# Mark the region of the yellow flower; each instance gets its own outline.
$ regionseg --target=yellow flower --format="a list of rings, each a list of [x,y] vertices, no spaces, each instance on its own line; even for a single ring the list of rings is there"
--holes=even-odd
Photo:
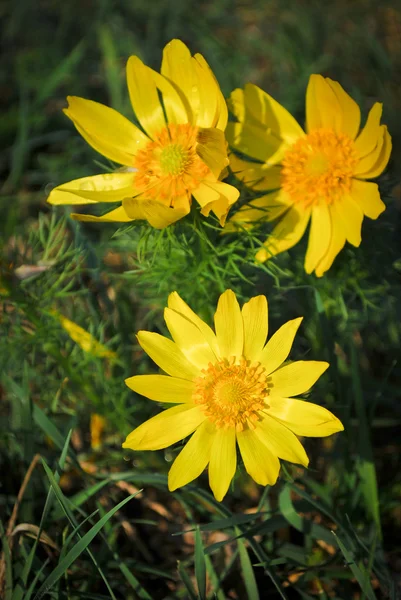
[[[223,226],[230,206],[237,200],[239,193],[234,187],[220,181],[228,164],[226,139],[224,133],[227,122],[227,106],[216,79],[204,58],[199,53],[192,57],[187,47],[180,40],[173,40],[164,48],[161,74],[144,65],[138,57],[132,55],[127,62],[127,81],[131,104],[143,131],[113,109],[96,102],[77,97],[68,97],[69,107],[63,111],[73,122],[78,131],[93,148],[109,159],[125,167],[114,172],[86,177],[58,186],[50,194],[48,200],[51,204],[87,204],[103,202],[118,202],[122,204],[100,217],[73,213],[73,218],[86,221],[117,221],[124,222],[145,218],[153,227],[164,228],[189,213],[193,195],[201,206],[201,213],[206,216],[213,210]]]
[[[305,270],[320,277],[329,269],[346,240],[356,247],[361,243],[361,228],[364,215],[375,220],[385,209],[376,184],[366,181],[379,175],[387,165],[391,150],[391,138],[385,125],[379,125],[383,106],[377,102],[371,109],[365,126],[360,133],[360,108],[336,81],[317,75],[311,75],[307,90],[306,99],[306,134],[289,113],[269,95],[254,85],[248,83],[243,90],[237,88],[231,95],[231,107],[239,122],[229,123],[226,134],[232,147],[251,158],[247,161],[232,155],[231,166],[237,177],[254,190],[263,194],[235,214],[229,225],[240,222],[246,227],[259,220],[280,220],[256,257],[261,262],[295,245],[302,237],[310,220],[309,242],[305,260]]]
[[[150,399],[175,405],[147,421],[128,435],[122,447],[137,450],[155,450],[167,447],[193,434],[173,463],[168,477],[169,487],[171,491],[192,481],[208,466],[210,486],[217,500],[223,500],[236,470],[237,442],[247,472],[260,485],[272,485],[276,482],[280,467],[279,458],[307,466],[308,458],[303,447],[296,436],[327,436],[343,429],[341,422],[325,408],[293,397],[306,392],[329,366],[327,362],[313,361],[298,361],[282,366],[288,355],[302,318],[297,318],[284,324],[265,345],[268,331],[268,307],[265,295],[254,297],[240,309],[234,293],[229,289],[220,296],[214,319],[216,333],[195,314],[175,291],[170,295],[165,313],[166,323],[174,342],[156,333],[141,331],[137,334],[139,343],[156,364],[169,375],[137,375],[126,380],[127,386]]]

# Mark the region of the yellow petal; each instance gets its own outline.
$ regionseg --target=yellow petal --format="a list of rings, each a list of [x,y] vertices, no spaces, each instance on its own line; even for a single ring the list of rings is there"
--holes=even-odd
[[[331,219],[332,223],[332,229],[330,243],[326,253],[316,267],[315,273],[317,277],[321,277],[331,266],[335,258],[344,246],[346,239],[345,232],[342,224],[342,220],[339,219],[334,211],[332,206],[330,206]]]
[[[306,113],[307,129],[308,133],[315,129],[322,128],[328,128],[340,133],[342,128],[342,113],[338,99],[333,90],[324,78],[320,75],[316,74],[311,74],[309,81],[306,96]]]
[[[70,118],[81,135],[92,147],[104,156],[118,163],[128,166],[132,166],[137,152],[148,143],[148,138],[126,118],[113,109],[96,102],[78,97],[68,96],[67,100],[69,104],[68,108],[63,111]]]
[[[208,342],[196,325],[185,316],[167,307],[164,312],[164,316],[166,324],[172,337],[180,349],[189,361],[201,369],[207,368],[208,364],[216,362],[216,356],[210,347]]]
[[[228,109],[225,97],[224,96],[219,87],[218,86],[217,101],[218,101],[217,120],[215,127],[224,131],[226,130],[228,119]]]
[[[380,121],[382,113],[382,103],[375,103],[369,113],[366,124],[355,141],[355,148],[358,154],[361,158],[373,151],[377,144],[378,139],[380,135]]]
[[[129,222],[132,220],[127,214],[122,206],[117,208],[110,211],[102,216],[96,216],[88,214],[73,213],[69,214],[72,219],[84,222]]]
[[[341,110],[342,121],[341,128],[342,133],[346,134],[352,139],[354,140],[359,130],[361,118],[359,106],[342,87],[339,83],[326,77],[325,81],[333,91],[336,97]]]
[[[209,462],[214,435],[214,429],[208,420],[205,420],[196,430],[195,432],[178,455],[173,463],[168,475],[168,487],[171,492],[189,483],[198,477],[204,470]]]
[[[198,113],[196,119],[196,125],[207,128],[215,126],[218,120],[220,112],[220,106],[218,98],[219,87],[206,62],[202,56],[198,54],[193,57],[193,66],[196,74],[197,82],[196,86],[199,96],[199,100]]]
[[[258,261],[263,262],[276,255],[294,246],[302,238],[308,223],[311,213],[310,209],[305,209],[294,204],[284,215],[264,244],[265,248],[263,248],[257,252],[256,257]]]
[[[221,428],[216,430],[213,440],[210,456],[209,473],[209,484],[217,501],[222,501],[227,492],[232,479],[235,473],[237,461],[236,450],[236,434],[234,428],[224,429]]]
[[[235,203],[239,196],[239,192],[235,187],[220,181],[204,180],[193,193],[194,196],[202,207],[201,214],[205,216],[209,215],[212,210],[219,220],[221,226],[224,226],[229,209]]]
[[[307,467],[310,462],[302,445],[295,435],[284,425],[265,413],[261,421],[256,422],[255,433],[263,443],[265,443],[272,453],[284,460]]]
[[[193,382],[179,378],[161,375],[138,375],[125,379],[125,383],[129,388],[137,393],[155,401],[167,403],[187,403],[191,401],[195,386]]]
[[[361,181],[354,179],[352,183],[351,195],[353,199],[358,205],[365,215],[371,219],[377,219],[380,214],[384,211],[386,207],[380,197],[378,185],[374,183]]]
[[[127,82],[131,104],[138,120],[143,128],[151,138],[158,134],[166,125],[162,106],[160,102],[155,82],[150,69],[136,56],[131,56],[128,60],[126,68]]]
[[[243,327],[243,322],[240,308],[233,290],[226,290],[220,297],[218,303],[216,312],[214,318],[216,334],[220,350],[222,356],[227,358],[236,357],[241,357],[243,353],[244,336]]]
[[[230,223],[243,223],[263,221],[271,221],[277,219],[285,213],[291,205],[291,201],[287,194],[280,189],[279,191],[270,193],[260,197],[242,206],[230,219]]]
[[[263,349],[258,359],[265,369],[267,374],[269,374],[276,370],[287,358],[290,352],[297,331],[302,321],[303,317],[300,317],[289,321],[280,327],[271,338]]]
[[[273,397],[279,396],[280,397],[295,396],[307,392],[326,370],[329,366],[329,363],[322,361],[296,361],[292,363],[284,366],[274,372],[271,376],[271,382],[273,386],[270,390],[270,396]]]
[[[277,166],[268,167],[264,165],[244,160],[238,157],[234,153],[229,156],[230,162],[230,167],[236,177],[253,190],[260,190],[262,191],[275,190],[279,188],[281,184],[281,167]]]
[[[329,411],[322,407],[312,403],[292,398],[273,398],[267,411],[271,416],[280,421],[290,429],[297,435],[301,436],[316,437],[325,437],[344,429],[342,423]]]
[[[376,164],[379,157],[381,153],[384,141],[384,135],[386,128],[384,125],[380,125],[379,132],[377,138],[377,143],[373,150],[367,155],[360,159],[354,170],[354,176],[359,178],[361,174],[369,172],[372,167]]]
[[[167,78],[172,81],[180,92],[190,115],[190,122],[203,127],[215,127],[224,131],[227,121],[228,112],[226,103],[217,81],[205,59],[199,53],[192,57],[186,45],[179,40],[175,39],[168,43],[164,49],[161,73]]]
[[[199,95],[197,85],[197,79],[190,51],[182,41],[177,39],[173,39],[164,47],[163,54],[163,58],[161,68],[161,74],[169,79],[175,84],[177,88],[181,90],[192,116],[190,121],[195,123],[194,119],[198,113],[199,105]]]
[[[363,218],[363,213],[358,203],[351,196],[347,196],[336,201],[332,206],[332,214],[341,222],[347,240],[353,245],[357,247],[361,244],[361,230]]]
[[[202,333],[215,355],[219,357],[219,351],[216,337],[213,331],[180,297],[177,292],[172,292],[168,298],[168,307],[183,315],[193,323]]]
[[[244,124],[240,123],[228,122],[226,130],[226,137],[231,147],[252,158],[263,162],[272,165],[279,163],[288,147],[278,136],[267,131],[265,126],[259,125],[246,121]]]
[[[209,108],[207,102],[211,102],[211,97],[213,94],[213,106],[216,101],[215,117],[213,121],[205,125],[198,121],[198,124],[205,127],[215,127],[224,131],[227,125],[228,111],[226,102],[216,78],[213,72],[207,62],[201,54],[195,54],[193,59],[202,69],[202,74],[199,78],[200,71],[198,69],[200,104],[200,111],[204,110],[205,123],[209,120],[207,115],[211,115],[213,111],[209,104]],[[210,89],[210,96],[206,91]]]
[[[244,465],[247,472],[259,485],[274,485],[277,480],[280,468],[280,464],[278,459],[259,438],[253,430],[246,429],[241,432],[237,432],[237,439]]]
[[[71,204],[80,205],[101,202],[112,202],[121,201],[124,197],[134,194],[134,173],[127,173],[115,172],[86,177],[74,180],[56,187],[51,191],[47,201],[52,205]]]
[[[145,331],[139,331],[137,335],[139,343],[144,350],[160,368],[171,376],[185,379],[192,380],[198,376],[200,371],[196,366],[189,362],[182,352],[174,342],[159,334]]]
[[[149,71],[162,97],[163,105],[167,118],[168,123],[183,124],[190,122],[192,122],[192,115],[190,107],[184,96],[182,91],[171,83],[168,79],[151,69]]]
[[[122,446],[134,450],[156,450],[168,447],[183,439],[195,431],[196,428],[207,418],[199,407],[186,404],[180,404],[164,411],[142,424],[128,435]]]
[[[196,117],[196,123],[198,126],[207,128],[214,127],[218,117],[218,111],[219,109],[217,100],[216,85],[213,78],[200,62],[194,56],[193,63],[197,80],[197,88],[199,96],[199,102],[198,113]]]
[[[242,123],[244,121],[245,117],[244,92],[242,88],[237,88],[233,90],[228,100],[228,105],[229,109],[233,114],[237,120]]]
[[[268,94],[254,84],[249,83],[244,86],[244,96],[245,110],[250,112],[257,120],[271,130],[281,139],[290,144],[294,143],[298,139],[305,136],[304,131],[291,114],[282,106]]]
[[[252,298],[249,302],[245,303],[242,308],[242,313],[244,332],[244,347],[243,354],[246,359],[252,361],[258,361],[267,337],[268,331],[268,304],[265,296],[261,295]]]
[[[186,198],[179,204],[175,198],[175,207],[170,207],[166,206],[157,200],[149,200],[138,197],[136,198],[125,198],[123,201],[123,206],[130,220],[147,220],[151,226],[157,229],[162,229],[166,227],[187,215],[190,211],[190,201]]]
[[[383,136],[383,143],[377,146],[373,152],[366,157],[366,159],[370,159],[367,165],[365,162],[365,170],[360,169],[362,163],[365,159],[362,158],[358,166],[358,173],[354,174],[361,179],[368,179],[377,177],[383,172],[387,165],[391,154],[392,146],[392,142],[390,134],[388,132],[387,127],[383,125],[382,127],[384,131]]]
[[[208,181],[203,181],[192,193],[195,198],[199,204],[202,208],[209,207],[206,216],[210,213],[211,208],[211,204],[214,203],[220,199],[220,193],[212,187],[210,186]]]
[[[312,207],[311,224],[307,251],[304,266],[306,273],[310,274],[315,269],[317,265],[327,252],[330,244],[332,233],[331,215],[327,204],[322,204]]]
[[[209,168],[215,176],[217,178],[218,178],[223,169],[230,163],[227,156],[227,146],[224,134],[224,132],[215,128],[200,128],[197,137],[197,142],[196,151],[198,155]]]
[[[321,76],[311,75],[308,84],[306,92],[306,131],[309,133],[314,130],[322,127],[316,91],[316,78]]]

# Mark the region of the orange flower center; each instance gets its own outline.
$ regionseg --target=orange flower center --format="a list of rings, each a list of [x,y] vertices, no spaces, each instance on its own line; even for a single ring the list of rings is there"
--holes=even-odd
[[[135,158],[134,166],[137,170],[135,177],[135,188],[147,198],[159,200],[169,206],[174,206],[174,198],[178,197],[189,196],[193,190],[197,188],[202,180],[209,172],[208,168],[196,152],[198,132],[198,128],[187,124],[168,124],[157,136],[138,152]]]
[[[231,360],[224,359],[214,364],[210,364],[195,381],[196,388],[193,397],[194,401],[203,408],[208,418],[219,428],[226,428],[234,427],[238,431],[242,431],[247,424],[252,427],[253,423],[259,419],[258,411],[266,407],[266,400],[269,394],[269,384],[264,369],[260,363],[251,364],[242,357],[238,364],[233,357]]]
[[[350,191],[354,170],[358,160],[353,140],[345,134],[337,133],[330,129],[317,129],[303,138],[297,140],[287,151],[282,162],[282,189],[287,192],[293,201],[308,206],[314,205],[324,202],[330,204]]]

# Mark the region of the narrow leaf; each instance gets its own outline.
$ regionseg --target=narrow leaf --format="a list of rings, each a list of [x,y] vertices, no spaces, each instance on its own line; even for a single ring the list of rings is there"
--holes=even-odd
[[[201,600],[205,600],[206,596],[206,569],[204,553],[202,540],[200,532],[199,527],[197,527],[195,535],[195,574],[197,582],[199,596]]]
[[[87,547],[93,539],[100,531],[113,515],[138,494],[134,494],[129,496],[119,503],[117,506],[113,508],[92,527],[73,547],[47,578],[40,588],[36,595],[34,600],[40,600],[51,588],[66,571],[70,566],[80,555]]]

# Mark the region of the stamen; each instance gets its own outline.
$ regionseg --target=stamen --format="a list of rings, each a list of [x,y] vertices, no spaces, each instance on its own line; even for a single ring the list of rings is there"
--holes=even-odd
[[[153,141],[149,141],[147,145],[136,155],[134,166],[137,170],[135,177],[135,186],[138,191],[143,193],[146,198],[159,200],[169,206],[173,206],[175,198],[190,195],[194,191],[209,172],[208,168],[198,155],[196,151],[198,140],[198,128],[188,124],[170,124],[160,132]]]
[[[247,426],[254,428],[256,422],[260,418],[258,412],[267,406],[266,402],[269,394],[267,378],[263,366],[259,363],[251,363],[242,357],[238,363],[234,356],[230,360],[224,359],[214,364],[209,364],[208,368],[202,371],[202,375],[195,380],[196,387],[193,397],[195,403],[201,406],[210,420],[219,428],[229,428],[234,427],[237,431],[241,431]]]
[[[281,184],[284,191],[288,193],[294,202],[302,203],[305,207],[318,204],[322,202],[330,204],[350,191],[354,170],[358,160],[353,140],[345,134],[337,133],[330,129],[321,129],[314,130],[304,138],[297,140],[287,151],[282,162],[283,166],[281,175],[282,179]]]

